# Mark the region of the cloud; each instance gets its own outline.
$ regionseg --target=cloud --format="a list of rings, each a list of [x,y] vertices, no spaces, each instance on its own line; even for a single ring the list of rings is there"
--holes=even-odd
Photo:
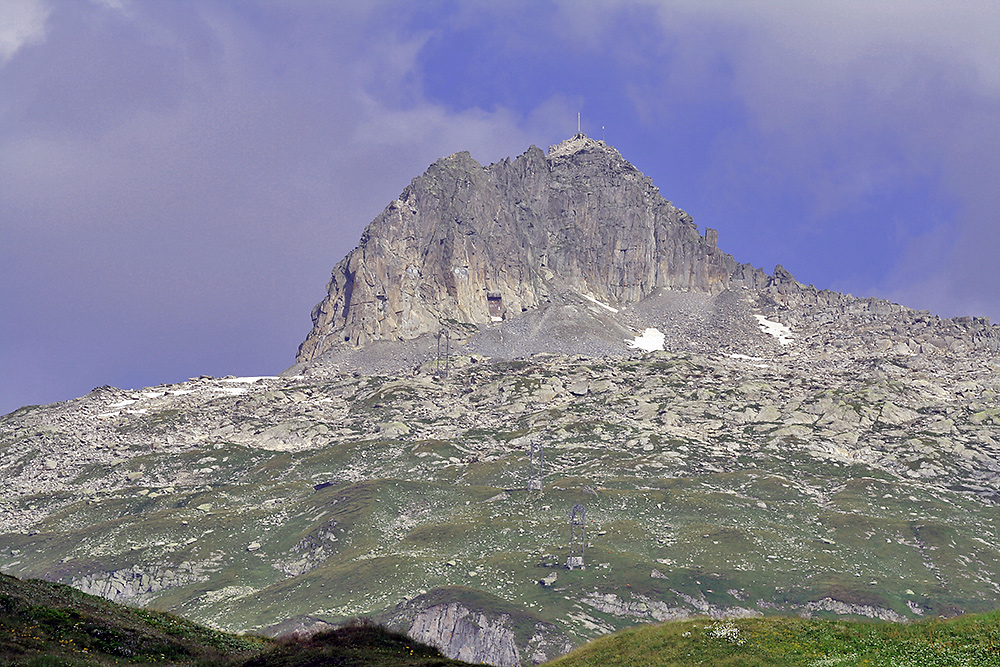
[[[686,124],[679,117],[687,98],[715,99],[732,109],[713,145],[704,183],[720,200],[715,214],[741,220],[724,239],[742,236],[743,248],[772,262],[798,263],[805,274],[838,289],[893,298],[944,314],[1000,314],[1000,294],[993,258],[1000,249],[997,189],[992,182],[1000,169],[1000,37],[994,28],[1000,21],[1000,4],[976,1],[959,5],[933,1],[807,3],[785,0],[739,3],[726,0],[609,2],[561,3],[566,29],[578,43],[587,44],[640,74],[629,78],[629,95],[643,124]],[[623,21],[638,15],[659,28],[660,40],[629,40],[622,32]],[[785,221],[765,213],[762,208],[787,216]]]
[[[202,374],[277,372],[290,365],[334,264],[356,243],[365,225],[435,158],[465,149],[485,163],[521,152],[565,111],[557,97],[527,115],[504,108],[455,110],[425,98],[415,67],[423,36],[397,30],[386,7],[345,10],[321,3],[301,5],[292,13],[275,4],[199,3],[194,11],[170,3],[131,2],[124,13],[99,7],[56,5],[42,59],[16,59],[0,70],[0,86],[17,93],[0,114],[0,283],[19,287],[0,292],[0,311],[15,314],[0,325],[5,377],[26,379],[0,393],[0,412],[23,403],[69,398],[102,384],[154,384]]]
[[[827,179],[813,183],[818,216],[901,187],[908,182],[921,183],[946,202],[939,210],[910,211],[896,260],[874,284],[839,282],[947,315],[984,314],[1000,315],[1000,284],[996,277],[994,256],[1000,248],[998,235],[1000,202],[993,180],[1000,168],[1000,39],[991,27],[1000,22],[1000,5],[975,1],[957,6],[938,2],[894,3],[772,3],[759,4],[755,15],[744,5],[733,13],[739,21],[757,22],[734,57],[736,88],[762,132],[782,136],[787,143],[782,159],[828,161]],[[926,196],[926,192],[912,192],[911,198]]]
[[[23,47],[44,41],[46,22],[51,11],[42,0],[7,0],[0,14],[0,66],[7,62]]]

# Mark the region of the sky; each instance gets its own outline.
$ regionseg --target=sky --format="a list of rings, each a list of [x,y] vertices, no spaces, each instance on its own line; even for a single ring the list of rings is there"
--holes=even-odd
[[[102,384],[135,389],[199,376],[276,374],[291,365],[334,265],[357,244],[363,228],[436,158],[467,149],[483,165],[520,154],[533,144],[545,148],[575,134],[579,112],[584,133],[612,144],[700,226],[719,229],[721,249],[769,272],[780,263],[801,282],[863,296],[876,296],[945,316],[1000,316],[1000,22],[1000,4],[991,1],[765,0],[296,1],[232,0],[0,0],[0,412],[77,397]]]

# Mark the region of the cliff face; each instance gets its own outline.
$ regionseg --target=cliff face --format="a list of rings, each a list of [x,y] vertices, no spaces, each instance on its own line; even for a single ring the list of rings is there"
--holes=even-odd
[[[515,639],[515,633],[500,619],[492,619],[482,613],[474,613],[457,602],[446,605],[439,605],[423,611],[416,616],[407,634],[414,639],[437,647],[447,657],[477,664],[487,664],[506,667],[520,664],[521,658]]]
[[[440,159],[417,178],[366,229],[359,245],[333,269],[327,297],[312,310],[313,329],[300,347],[296,360],[304,363],[337,346],[359,346],[375,340],[407,340],[439,329],[446,320],[482,324],[542,306],[552,293],[570,289],[612,304],[636,302],[658,288],[683,288],[716,294],[736,282],[751,284],[763,273],[736,263],[731,256],[718,250],[713,229],[701,236],[688,215],[663,198],[653,183],[606,143],[578,135],[543,152],[534,145],[518,158],[484,167],[464,152]]]

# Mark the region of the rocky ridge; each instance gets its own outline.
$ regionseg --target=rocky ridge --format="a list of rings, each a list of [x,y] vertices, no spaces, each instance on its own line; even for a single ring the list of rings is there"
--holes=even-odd
[[[1000,329],[985,318],[964,317],[947,320],[877,298],[864,299],[803,285],[779,265],[771,276],[717,249],[718,232],[707,228],[702,236],[690,217],[663,197],[653,183],[606,143],[578,135],[543,152],[534,146],[513,161],[509,159],[484,167],[464,152],[440,159],[406,188],[366,229],[359,245],[334,267],[327,295],[312,311],[313,328],[298,350],[296,372],[320,365],[369,371],[396,370],[419,363],[433,348],[432,337],[446,328],[461,346],[475,338],[468,350],[494,358],[517,358],[540,352],[602,356],[622,354],[621,340],[653,326],[666,336],[666,349],[726,350],[750,354],[761,349],[759,320],[767,318],[794,329],[813,347],[863,346],[867,352],[955,354],[1000,352]]]

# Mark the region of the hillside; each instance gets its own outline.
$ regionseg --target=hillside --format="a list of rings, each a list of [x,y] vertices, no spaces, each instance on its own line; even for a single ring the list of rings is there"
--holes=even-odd
[[[168,614],[124,607],[60,584],[0,575],[0,665],[84,666],[118,664],[162,664],[231,667],[293,667],[323,664],[363,667],[459,667],[468,663],[443,659],[438,651],[366,621],[304,637],[275,640],[217,632]],[[627,630],[597,639],[551,663],[555,667],[618,666],[685,667],[689,665],[792,666],[808,665],[957,667],[967,665],[986,667],[1000,665],[1000,612],[945,620],[935,619],[904,625],[881,622],[851,622],[783,617],[717,620],[702,618]]]
[[[770,276],[725,254],[643,176],[603,142],[578,137],[486,168],[462,154],[435,163],[372,223],[355,251],[337,265],[296,364],[278,377],[203,378],[134,390],[102,387],[69,402],[23,408],[0,418],[0,571],[61,582],[122,603],[170,611],[227,631],[318,630],[359,615],[373,616],[466,661],[506,665],[542,662],[600,635],[650,620],[777,615],[907,620],[1000,608],[1000,525],[995,511],[1000,474],[1000,329],[984,318],[942,318],[877,299],[864,299],[804,285],[779,266]],[[418,271],[417,287],[393,291],[410,266]]]
[[[352,622],[343,627],[304,638],[286,638],[276,641],[253,636],[239,636],[215,631],[169,614],[121,606],[64,585],[35,580],[22,581],[6,575],[0,575],[0,665],[35,665],[49,667],[79,667],[127,663],[135,665],[158,664],[234,667],[288,667],[324,664],[357,667],[460,667],[469,663],[444,659],[437,650],[368,622]]]
[[[236,636],[211,630],[169,614],[123,607],[96,596],[88,595],[68,586],[36,580],[22,581],[6,575],[0,575],[0,665],[33,664],[77,666],[113,664],[125,660],[133,664],[160,663],[202,665],[242,661],[269,648],[269,642],[261,638]]]
[[[697,665],[744,667],[938,667],[994,667],[1000,664],[1000,614],[992,613],[944,620],[936,619],[901,625],[882,622],[851,622],[786,618],[752,619],[674,622],[628,630],[598,639],[566,656],[549,663],[553,667],[612,667],[620,664],[635,667],[687,667]]]

